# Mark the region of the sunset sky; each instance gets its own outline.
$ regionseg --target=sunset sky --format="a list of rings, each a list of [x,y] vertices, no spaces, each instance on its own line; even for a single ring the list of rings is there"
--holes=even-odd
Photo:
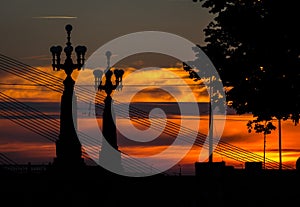
[[[146,31],[161,31],[176,34],[196,44],[203,45],[204,41],[203,29],[212,19],[211,14],[198,3],[187,0],[123,0],[109,1],[103,0],[71,1],[3,0],[0,10],[1,14],[0,22],[1,30],[1,49],[0,53],[58,77],[65,78],[64,71],[56,72],[51,69],[52,58],[49,48],[54,45],[65,46],[66,40],[65,24],[72,24],[73,28],[71,39],[73,46],[84,44],[87,48],[86,60],[102,45],[120,36],[135,32]],[[132,96],[131,102],[137,102],[136,106],[148,111],[151,107],[164,109],[169,121],[180,125],[180,121],[185,120],[189,129],[196,120],[200,120],[199,131],[206,134],[208,124],[207,109],[200,107],[200,117],[193,114],[180,114],[180,111],[174,109],[174,102],[190,103],[194,101],[198,103],[208,102],[209,98],[206,88],[188,78],[188,73],[183,70],[181,61],[172,57],[160,54],[138,54],[126,58],[112,67],[121,68],[125,71],[123,82],[123,90],[115,92],[113,98],[117,101],[121,102]],[[4,118],[0,118],[0,151],[19,163],[45,163],[52,162],[55,155],[55,144],[48,140]],[[45,113],[58,118],[59,114],[60,93],[48,89],[34,84],[9,73],[0,70],[0,91]],[[214,134],[220,136],[223,141],[263,156],[263,134],[248,133],[246,126],[248,120],[254,119],[250,114],[242,115],[236,115],[233,110],[228,109],[224,130],[220,132],[218,128],[214,128]],[[299,126],[294,126],[291,120],[282,121],[282,135],[283,163],[295,167],[295,163],[300,154],[300,131]],[[119,146],[121,150],[132,156],[147,156],[163,150],[173,142],[171,138],[161,134],[156,141],[135,143],[128,141],[119,133]],[[201,149],[195,145],[180,163],[183,174],[193,174],[193,164],[198,161]],[[266,146],[267,152],[267,158],[278,161],[278,131],[276,128],[267,138]],[[224,161],[228,164],[239,168],[244,167],[244,163],[214,153],[214,161]],[[173,174],[178,173],[179,165],[175,165],[169,172]],[[90,111],[86,107],[78,117],[85,115]],[[126,121],[121,118],[116,123],[126,126]],[[75,71],[73,75],[75,81],[80,72]],[[89,84],[90,90],[94,90],[94,81]],[[169,154],[170,159],[177,153],[175,151]],[[135,125],[137,129],[145,130],[142,126]],[[274,124],[277,128],[277,123],[275,119]],[[169,89],[167,91],[158,88]],[[58,125],[52,128],[57,129]],[[179,145],[177,150],[181,150]]]

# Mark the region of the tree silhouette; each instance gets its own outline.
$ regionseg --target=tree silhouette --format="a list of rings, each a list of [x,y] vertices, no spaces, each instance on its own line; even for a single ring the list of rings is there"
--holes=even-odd
[[[248,132],[251,133],[253,129],[256,133],[263,133],[264,141],[264,146],[263,155],[264,159],[263,164],[264,169],[265,169],[266,151],[266,136],[269,134],[271,134],[271,131],[276,129],[276,127],[272,124],[271,120],[263,120],[258,119],[251,121],[251,120],[247,122]]]
[[[203,52],[198,44],[192,48],[195,53],[196,59],[185,62],[183,62],[183,69],[189,73],[189,78],[194,80],[196,82],[200,82],[200,85],[206,87],[209,97],[209,137],[209,162],[213,162],[213,153],[214,137],[213,133],[214,125],[214,114],[225,114],[226,110],[226,100],[223,87],[222,82],[219,76],[215,70],[211,68],[206,68],[206,66],[210,64],[203,59]],[[201,64],[207,65],[205,66]]]
[[[252,113],[258,123],[261,120],[270,120],[274,118],[278,120],[278,128],[281,129],[281,120],[292,119],[296,126],[299,122],[300,102],[300,75],[299,71],[300,65],[300,33],[297,28],[298,22],[300,18],[300,14],[297,10],[297,2],[290,0],[286,1],[262,0],[251,1],[245,0],[200,0],[202,7],[209,9],[209,12],[215,15],[214,20],[204,29],[207,45],[201,47],[211,59],[218,71],[222,79],[223,85],[231,89],[226,92],[226,98],[228,105],[236,110],[238,114]],[[279,140],[280,170],[281,168],[281,130],[279,130]]]

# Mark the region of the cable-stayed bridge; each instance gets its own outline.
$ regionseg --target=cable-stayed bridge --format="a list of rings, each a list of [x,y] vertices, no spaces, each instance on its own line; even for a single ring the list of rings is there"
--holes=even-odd
[[[12,118],[11,120],[22,126],[31,130],[35,129],[37,133],[51,141],[55,141],[58,136],[59,121],[52,119],[46,118],[45,115],[32,108],[26,106],[22,103],[2,93],[0,94],[1,105],[2,111],[7,111],[2,113],[7,117],[16,117],[15,115],[24,116],[24,108],[28,109],[27,112],[33,116],[32,121],[33,126],[28,128],[28,122],[25,122],[20,119]],[[60,78],[23,63],[19,61],[1,54],[0,55],[0,70],[14,75],[59,93],[63,93],[63,87],[60,83],[64,80]],[[214,152],[218,154],[237,161],[240,162],[263,162],[264,158],[261,156],[223,141],[219,139],[218,143],[214,143],[216,147],[215,147]],[[170,122],[166,126],[163,133],[172,136],[176,138],[178,129],[181,129],[185,135],[184,140],[188,143],[194,144],[194,145],[208,149],[209,148],[208,143],[205,142],[207,136],[203,133],[197,132],[197,138],[195,142],[188,135],[195,133],[193,129],[167,121]],[[148,114],[142,110],[134,107],[130,107],[130,113],[133,117],[125,117],[131,119],[132,121],[147,127],[150,127],[150,122],[144,119]],[[76,86],[76,90],[81,93],[77,93],[77,99],[90,104],[90,97],[95,97],[95,91],[89,90],[87,88]],[[270,159],[265,159],[265,167],[268,169],[279,169],[279,163]],[[128,113],[121,103],[116,100],[113,101],[116,103],[115,109],[121,115],[127,116]],[[39,131],[36,124],[41,127],[41,123],[36,123],[34,116],[40,119],[47,120],[43,124],[43,129]],[[161,123],[159,119],[155,119],[151,125],[152,128],[156,128],[160,129],[160,125]],[[102,103],[105,97],[103,95],[96,93],[95,102]],[[87,137],[87,140],[94,144],[98,144],[95,138]],[[291,166],[283,165],[282,169],[294,169]],[[103,110],[103,105],[99,104],[95,106]],[[56,124],[57,130],[52,130]],[[122,157],[126,154],[122,153]],[[138,168],[139,165],[133,167]],[[145,169],[149,169],[148,165]]]
[[[0,106],[1,112],[0,117],[10,120],[15,123],[39,135],[47,140],[52,142],[56,142],[58,138],[59,134],[59,121],[51,116],[45,114],[30,106],[18,101],[15,99],[4,94],[5,93],[0,92]],[[150,170],[150,169],[155,172],[155,168],[144,163],[136,159],[131,157],[125,153],[122,152],[123,163],[124,161],[129,170],[140,173],[144,173]],[[90,157],[92,156],[96,157],[100,153],[95,148],[90,149],[89,154],[83,149],[83,156],[91,165],[95,165],[95,161]],[[84,137],[85,141],[91,146],[98,146],[99,144],[98,140],[83,133],[84,132],[76,131],[82,137]],[[11,160],[7,157],[6,161],[11,161],[9,162],[5,162],[3,153],[3,164],[10,164],[17,165],[17,163]]]

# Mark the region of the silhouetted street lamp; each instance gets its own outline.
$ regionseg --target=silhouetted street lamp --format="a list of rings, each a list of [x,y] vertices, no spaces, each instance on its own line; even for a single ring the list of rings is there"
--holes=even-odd
[[[122,79],[124,72],[122,69],[116,69],[112,70],[110,66],[110,62],[111,52],[107,50],[106,54],[107,58],[107,68],[104,73],[105,73],[105,82],[103,85],[101,80],[98,86],[99,91],[105,90],[106,96],[104,100],[104,104],[102,130],[103,135],[108,144],[110,144],[114,149],[118,151],[117,138],[117,132],[115,122],[115,116],[112,104],[112,100],[111,93],[115,90],[122,89]],[[118,155],[118,157],[110,157],[113,156],[111,153],[108,153],[106,142],[102,142],[102,147],[100,153],[99,160],[101,163],[105,162],[105,165],[113,165],[121,169],[121,154]],[[113,84],[112,80],[113,74],[115,77],[115,84]]]
[[[63,82],[64,86],[63,94],[61,98],[60,125],[60,131],[59,138],[56,142],[56,157],[54,160],[54,164],[64,167],[77,166],[82,166],[84,163],[82,156],[81,144],[77,136],[76,129],[75,125],[77,117],[73,117],[73,110],[76,111],[76,97],[74,93],[74,86],[75,82],[71,76],[72,72],[76,69],[79,70],[83,67],[85,59],[85,55],[87,48],[84,46],[77,46],[75,50],[77,58],[77,63],[75,64],[73,63],[72,58],[73,47],[70,41],[70,35],[72,30],[72,26],[68,24],[65,28],[67,32],[67,42],[64,50],[66,57],[64,63],[61,63],[62,46],[52,46],[50,49],[53,59],[52,66],[54,71],[64,70],[67,76]],[[73,103],[73,98],[75,100]]]

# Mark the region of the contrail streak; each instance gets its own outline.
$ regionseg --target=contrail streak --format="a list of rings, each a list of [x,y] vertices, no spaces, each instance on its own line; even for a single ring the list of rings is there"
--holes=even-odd
[[[36,17],[31,17],[34,19],[75,19],[79,17],[74,16],[38,16]]]

